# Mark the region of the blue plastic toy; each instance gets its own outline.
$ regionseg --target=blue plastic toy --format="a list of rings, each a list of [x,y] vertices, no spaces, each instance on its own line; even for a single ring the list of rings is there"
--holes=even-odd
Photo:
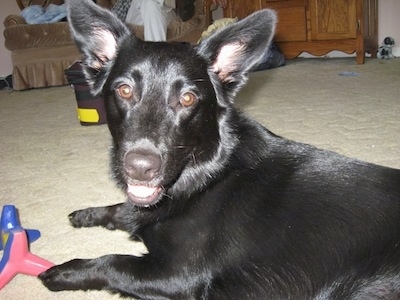
[[[3,207],[0,224],[0,233],[1,237],[0,244],[0,250],[3,250],[3,256],[0,262],[0,289],[2,289],[13,277],[19,273],[28,275],[37,276],[42,272],[55,265],[54,264],[29,252],[29,243],[36,241],[40,236],[40,232],[37,230],[26,230],[21,226],[17,217],[17,212],[15,206],[11,205],[5,205]]]

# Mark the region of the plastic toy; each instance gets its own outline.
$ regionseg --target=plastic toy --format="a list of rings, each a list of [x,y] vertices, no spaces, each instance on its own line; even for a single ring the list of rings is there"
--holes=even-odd
[[[0,226],[0,232],[1,236],[0,245],[0,250],[3,250],[3,256],[0,262],[0,290],[17,274],[23,274],[37,276],[42,272],[55,265],[54,264],[29,252],[29,243],[36,241],[40,236],[40,232],[37,230],[26,230],[21,226],[17,217],[17,212],[15,206],[11,205],[4,205],[2,212]]]
[[[378,59],[388,59],[396,57],[393,54],[393,48],[395,45],[395,40],[391,37],[385,37],[382,44],[378,49],[377,56]]]

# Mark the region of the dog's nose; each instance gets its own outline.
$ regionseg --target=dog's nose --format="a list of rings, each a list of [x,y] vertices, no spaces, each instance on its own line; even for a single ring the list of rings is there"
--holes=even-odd
[[[161,166],[161,160],[160,156],[154,153],[149,153],[132,151],[127,153],[125,157],[124,163],[126,171],[129,177],[136,180],[143,181],[149,181],[153,179],[160,170]]]

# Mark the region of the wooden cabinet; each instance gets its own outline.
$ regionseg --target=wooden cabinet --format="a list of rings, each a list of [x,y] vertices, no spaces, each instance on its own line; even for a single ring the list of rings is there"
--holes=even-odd
[[[274,40],[287,58],[294,58],[303,52],[307,52],[313,55],[321,56],[333,50],[338,50],[349,54],[356,53],[356,61],[360,64],[364,63],[365,53],[371,53],[372,57],[376,57],[378,45],[377,36],[377,0],[228,0],[228,5],[224,12],[224,17],[237,17],[241,19],[255,11],[265,8],[276,9],[279,19]]]

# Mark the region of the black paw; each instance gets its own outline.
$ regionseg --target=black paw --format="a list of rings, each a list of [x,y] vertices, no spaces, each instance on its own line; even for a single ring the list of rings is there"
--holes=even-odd
[[[68,216],[71,224],[72,224],[72,226],[77,228],[82,227],[90,227],[98,225],[97,222],[99,218],[96,208],[88,208],[81,210],[75,211]]]
[[[52,291],[73,290],[87,289],[84,285],[84,281],[82,277],[81,271],[83,260],[76,259],[63,264],[55,266],[40,274],[38,277],[47,288]]]

